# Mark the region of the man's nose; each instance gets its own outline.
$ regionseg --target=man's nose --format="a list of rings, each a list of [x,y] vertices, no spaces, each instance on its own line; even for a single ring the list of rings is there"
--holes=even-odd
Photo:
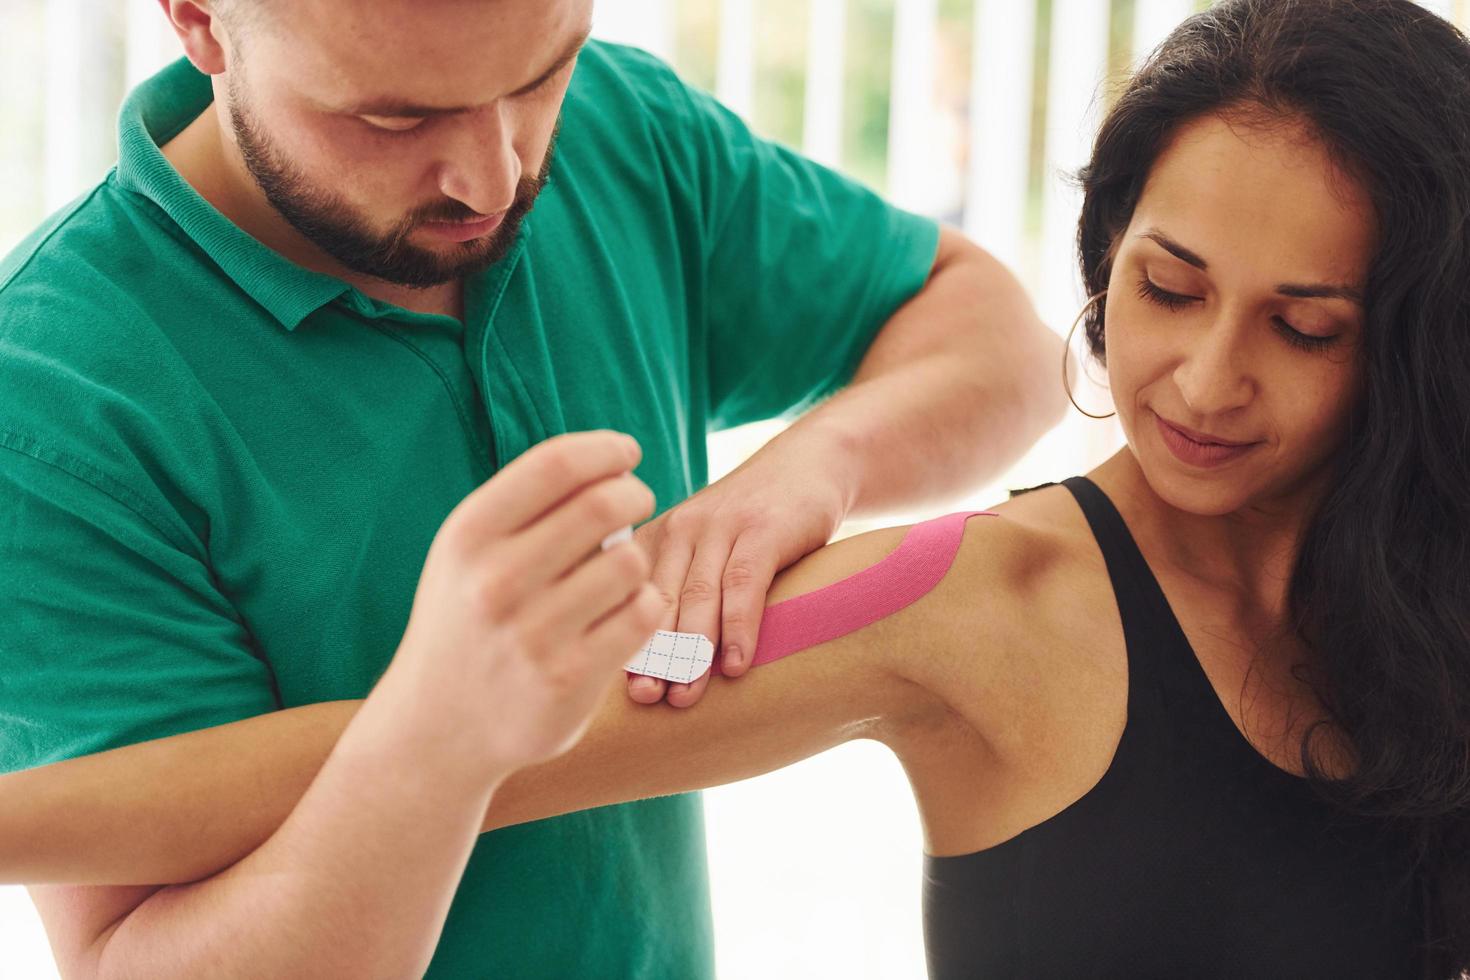
[[[521,174],[521,163],[515,151],[514,134],[499,105],[487,107],[464,121],[456,137],[446,149],[446,156],[439,166],[438,185],[440,192],[482,215],[504,212],[513,203]]]

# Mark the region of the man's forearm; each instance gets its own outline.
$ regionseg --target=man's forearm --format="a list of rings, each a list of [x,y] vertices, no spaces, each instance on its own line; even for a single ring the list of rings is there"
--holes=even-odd
[[[110,885],[189,882],[209,876],[244,858],[280,827],[311,785],[363,700],[313,704],[0,776],[0,883]]]
[[[798,421],[779,438],[828,448],[820,457],[841,470],[839,477],[849,489],[849,516],[940,504],[1000,474],[1061,416],[1066,401],[1060,384],[1061,340],[1039,320],[1020,283],[1002,265],[951,229],[944,229],[930,281],[881,330],[848,387]]]
[[[448,769],[430,748],[406,744],[393,707],[370,699],[353,719],[299,803],[267,841],[237,863],[207,879],[161,889],[97,938],[96,975],[103,977],[242,976],[417,976],[428,964],[499,775]]]

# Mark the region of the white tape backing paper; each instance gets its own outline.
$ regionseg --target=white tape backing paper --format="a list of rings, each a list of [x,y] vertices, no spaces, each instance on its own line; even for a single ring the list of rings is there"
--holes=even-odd
[[[679,683],[691,683],[709,670],[712,664],[714,648],[711,640],[701,634],[658,631],[625,667],[627,671]]]
[[[711,640],[701,634],[684,633],[658,630],[654,635],[625,667],[627,671],[679,683],[690,683],[710,669],[713,661],[713,645]],[[632,539],[632,527],[627,527],[607,536],[602,543],[603,550]]]

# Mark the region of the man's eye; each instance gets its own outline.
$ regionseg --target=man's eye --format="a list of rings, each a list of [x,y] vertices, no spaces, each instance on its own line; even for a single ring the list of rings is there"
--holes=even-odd
[[[393,117],[369,115],[363,115],[358,117],[374,129],[392,132],[405,132],[415,129],[425,121],[422,117]]]

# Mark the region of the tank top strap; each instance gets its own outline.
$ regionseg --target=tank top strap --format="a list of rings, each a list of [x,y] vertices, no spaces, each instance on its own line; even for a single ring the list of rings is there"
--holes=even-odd
[[[1098,486],[1087,477],[1076,476],[1063,481],[1083,512],[1103,555],[1120,610],[1125,634],[1130,650],[1185,639],[1163,592],[1117,508]]]
[[[1163,704],[1188,710],[1211,708],[1217,700],[1157,579],[1118,510],[1102,490],[1088,478],[1079,476],[1062,481],[1082,509],[1104,558],[1122,622],[1129,666],[1130,688],[1140,694],[1147,687],[1158,691],[1164,698]],[[1144,709],[1151,699],[1130,696],[1130,715],[1137,709]]]

